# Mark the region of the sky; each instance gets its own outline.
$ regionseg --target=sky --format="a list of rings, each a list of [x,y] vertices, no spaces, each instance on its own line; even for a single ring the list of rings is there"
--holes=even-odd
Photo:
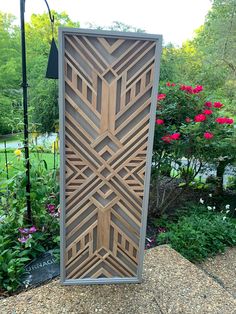
[[[143,1],[137,0],[118,0],[114,1],[110,0],[47,0],[50,8],[58,12],[66,11],[73,21],[79,21],[82,28],[88,28],[89,23],[101,26],[107,26],[111,25],[113,21],[117,21],[143,29],[148,33],[157,34],[162,34],[164,39],[164,44],[171,42],[180,47],[185,40],[193,38],[194,31],[203,24],[206,15],[211,6],[210,0],[147,0]],[[26,0],[26,9],[25,14],[26,20],[28,22],[32,13],[42,13],[46,11],[46,5],[44,0]],[[0,0],[0,11],[11,13],[18,17],[19,24],[19,14],[20,0]]]

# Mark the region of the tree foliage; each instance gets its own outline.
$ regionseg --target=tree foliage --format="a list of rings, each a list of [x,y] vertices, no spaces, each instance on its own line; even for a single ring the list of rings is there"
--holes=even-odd
[[[236,101],[236,35],[236,0],[214,0],[211,9],[206,17],[205,23],[195,31],[195,36],[193,40],[186,41],[181,48],[177,48],[170,45],[164,47],[162,56],[161,69],[161,81],[170,81],[180,83],[187,83],[191,85],[198,84],[204,85],[208,92],[209,99],[214,101],[219,98],[226,104],[223,109],[236,115],[235,107]]]
[[[30,22],[26,26],[27,41],[28,73],[30,89],[29,90],[29,98],[31,118],[32,125],[32,129],[42,132],[50,132],[55,131],[55,125],[57,124],[58,116],[58,88],[57,81],[45,79],[45,75],[47,66],[48,58],[52,36],[57,40],[58,36],[58,27],[62,26],[73,27],[79,27],[79,23],[71,21],[68,15],[64,12],[60,14],[52,11],[55,18],[54,32],[53,34],[50,22],[47,14],[32,14]]]
[[[0,52],[1,50],[0,59],[0,133],[9,133],[17,128],[17,120],[19,116],[19,110],[16,110],[20,107],[19,103],[20,99],[19,89],[20,85],[20,52],[19,33],[17,27],[13,26],[15,19],[12,15],[0,12]],[[12,128],[14,124],[14,128]]]
[[[224,110],[236,116],[236,101],[236,0],[213,0],[212,8],[209,12],[203,25],[196,30],[194,39],[187,41],[179,48],[169,44],[163,48],[160,77],[161,82],[172,82],[192,85],[201,84],[208,90],[207,99],[214,102],[219,98],[225,104]],[[48,14],[33,14],[29,23],[26,23],[27,65],[27,70],[29,85],[29,111],[32,128],[42,132],[52,132],[58,117],[58,89],[56,81],[45,79],[48,57],[52,35],[52,31]],[[21,67],[20,28],[14,24],[15,19],[11,14],[0,13],[0,92],[0,133],[8,133],[17,131],[22,128],[22,111],[21,102],[22,94],[20,86],[21,80]],[[58,26],[79,27],[79,23],[71,21],[68,15],[64,12],[60,13],[52,12],[55,17],[54,37],[57,39]],[[90,28],[105,29],[120,31],[143,32],[144,30],[116,21],[108,27],[100,27],[90,24]]]
[[[98,29],[105,30],[105,29],[113,31],[128,32],[136,32],[140,33],[141,32],[145,32],[145,30],[135,27],[119,21],[113,21],[111,25],[109,26],[99,26],[95,24],[91,23],[89,23],[89,28],[94,29]]]
[[[52,12],[55,18],[54,30],[53,34],[48,14],[32,14],[30,22],[25,24],[26,38],[27,68],[28,83],[29,87],[28,94],[29,116],[31,131],[50,132],[55,130],[55,124],[58,119],[58,89],[56,81],[46,79],[45,76],[52,35],[57,40],[59,26],[75,27],[79,27],[79,23],[71,21],[68,15],[64,12],[60,13]],[[16,18],[10,14],[0,13],[0,48],[1,52],[0,57],[0,134],[21,131],[23,127],[22,101],[21,80],[21,47],[20,28],[14,24]]]

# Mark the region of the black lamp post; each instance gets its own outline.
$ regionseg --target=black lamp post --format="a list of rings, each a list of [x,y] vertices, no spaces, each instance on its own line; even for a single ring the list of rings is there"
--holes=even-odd
[[[23,102],[24,124],[24,146],[25,156],[26,178],[26,195],[27,217],[27,221],[29,224],[33,224],[32,216],[30,196],[30,173],[29,150],[29,143],[28,120],[28,110],[27,91],[28,87],[27,78],[26,55],[25,32],[25,22],[24,18],[25,8],[25,0],[20,0],[20,9],[21,31],[21,40],[22,62],[22,82],[21,86],[23,90]],[[57,66],[58,59],[58,55],[56,45],[53,37],[52,41],[46,77],[56,79],[58,78],[58,64]],[[52,33],[53,35],[54,16],[52,16],[49,6],[46,0],[44,0],[46,4],[48,10],[52,28]]]

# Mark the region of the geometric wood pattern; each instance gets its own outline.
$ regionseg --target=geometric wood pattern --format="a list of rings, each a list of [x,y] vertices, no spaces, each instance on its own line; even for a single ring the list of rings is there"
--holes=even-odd
[[[143,209],[144,183],[147,164],[147,152],[150,123],[150,111],[153,93],[153,84],[156,58],[157,40],[147,40],[143,38],[128,38],[121,36],[88,35],[77,33],[68,33],[63,36],[62,60],[64,67],[62,73],[63,77],[64,129],[64,141],[62,149],[64,156],[62,175],[64,179],[64,219],[62,228],[64,228],[64,247],[62,260],[64,271],[64,280],[82,283],[88,279],[92,279],[96,282],[106,282],[106,278],[137,278],[140,265],[140,250],[141,229],[143,222]]]

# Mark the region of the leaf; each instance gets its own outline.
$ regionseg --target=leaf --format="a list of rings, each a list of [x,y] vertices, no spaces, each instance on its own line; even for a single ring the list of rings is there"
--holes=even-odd
[[[26,262],[30,260],[30,258],[28,257],[21,257],[19,260],[22,262]]]
[[[48,170],[47,162],[45,160],[41,160],[40,163],[44,163],[43,164],[46,170]]]

